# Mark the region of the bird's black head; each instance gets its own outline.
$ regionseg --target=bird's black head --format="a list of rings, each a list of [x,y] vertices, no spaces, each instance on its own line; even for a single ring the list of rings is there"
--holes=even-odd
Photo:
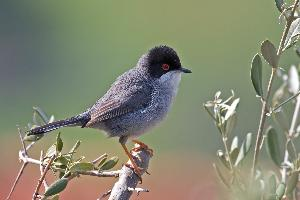
[[[158,78],[167,73],[171,71],[177,70],[186,73],[191,73],[191,71],[182,67],[181,64],[180,60],[175,50],[167,46],[163,45],[150,49],[146,56],[142,57],[142,61],[141,63],[145,68],[146,66],[147,70],[152,77],[154,77]]]

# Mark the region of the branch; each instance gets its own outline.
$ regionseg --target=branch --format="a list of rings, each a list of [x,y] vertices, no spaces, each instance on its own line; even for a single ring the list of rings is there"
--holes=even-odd
[[[298,119],[300,107],[300,98],[298,95],[295,108],[291,124],[288,135],[287,143],[292,139],[293,135],[295,132],[297,119]],[[287,171],[287,167],[283,167],[282,172],[282,182],[285,183],[286,183]],[[284,157],[284,159],[283,163],[288,163],[289,159],[289,153],[286,145]]]
[[[259,126],[257,134],[255,149],[251,172],[252,178],[254,177],[256,167],[261,144],[263,136],[263,132],[268,110],[268,102],[270,95],[272,86],[274,79],[278,66],[272,66],[272,73],[271,73],[267,88],[267,93],[265,98],[263,101]],[[291,25],[295,18],[295,12],[299,2],[299,0],[295,0],[290,16],[287,19],[287,21],[282,35],[277,53],[278,57],[280,57],[283,51],[285,42]]]
[[[119,179],[114,185],[111,191],[110,195],[109,200],[128,200],[134,191],[141,191],[140,189],[136,188],[137,185],[140,180],[140,178],[134,173],[132,169],[124,165],[120,171],[119,178]],[[144,148],[142,148],[136,151],[132,151],[132,154],[138,166],[138,167],[142,168],[141,170],[142,174],[144,174],[148,168],[149,162],[151,157],[151,153],[150,151]],[[136,144],[135,145],[136,148],[140,148],[140,145]],[[146,189],[142,189],[142,191],[149,191]],[[130,161],[128,161],[127,164],[130,164]]]

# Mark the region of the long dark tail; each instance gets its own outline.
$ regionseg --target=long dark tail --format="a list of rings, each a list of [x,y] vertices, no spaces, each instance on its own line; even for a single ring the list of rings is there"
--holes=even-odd
[[[27,135],[36,135],[45,133],[50,132],[57,129],[64,127],[73,126],[78,126],[85,127],[86,123],[90,120],[90,116],[88,113],[84,113],[73,117],[62,120],[56,121],[39,127],[32,129],[27,132]]]

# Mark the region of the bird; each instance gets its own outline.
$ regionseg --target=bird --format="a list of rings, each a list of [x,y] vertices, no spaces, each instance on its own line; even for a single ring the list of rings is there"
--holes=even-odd
[[[46,124],[27,131],[27,135],[37,135],[47,133],[63,127],[75,127],[100,129],[105,132],[108,137],[119,137],[119,142],[122,146],[132,165],[134,172],[141,178],[141,172],[126,146],[126,142],[130,139],[134,142],[146,147],[148,146],[135,138],[145,133],[163,120],[169,111],[177,92],[181,78],[182,73],[190,73],[192,71],[183,67],[176,51],[172,48],[166,45],[160,45],[152,48],[140,57],[135,67],[130,69],[118,77],[104,95],[93,105],[81,113],[72,117]]]

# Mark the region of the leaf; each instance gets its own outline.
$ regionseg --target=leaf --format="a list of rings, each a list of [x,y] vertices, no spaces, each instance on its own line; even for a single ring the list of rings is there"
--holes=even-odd
[[[59,179],[50,185],[49,187],[46,191],[44,195],[45,196],[51,196],[59,193],[65,189],[68,183],[68,179],[66,178],[62,178],[60,179]]]
[[[285,189],[286,187],[284,183],[280,183],[277,188],[276,191],[277,198],[280,200],[283,196],[285,192]]]
[[[215,168],[216,174],[217,174],[219,179],[220,179],[223,184],[229,188],[230,188],[230,185],[227,181],[227,180],[223,175],[221,171],[216,164],[213,164],[214,170]]]
[[[51,145],[49,149],[47,151],[45,157],[50,157],[56,154],[56,144],[52,144],[54,145]]]
[[[231,145],[231,149],[230,147],[231,151],[230,149],[231,153],[234,149],[238,148],[238,138],[236,135],[233,139]]]
[[[63,142],[60,136],[60,131],[57,135],[56,140],[56,150],[57,152],[61,152],[63,147]]]
[[[282,158],[280,149],[278,136],[276,130],[274,128],[270,127],[269,127],[266,132],[266,142],[267,152],[271,158],[274,163],[278,166],[282,165],[281,164],[281,160]]]
[[[235,111],[231,116],[227,119],[225,129],[225,135],[228,136],[228,134],[232,133],[232,132],[236,125],[237,119],[237,115]]]
[[[107,159],[109,157],[107,155],[103,157],[99,162],[98,167],[101,167]]]
[[[292,65],[289,71],[288,86],[289,91],[293,94],[296,94],[299,90],[299,75],[295,65]]]
[[[40,140],[44,135],[45,134],[41,134],[37,135],[25,135],[23,139],[25,141],[30,141],[28,142],[36,141]]]
[[[230,157],[232,162],[235,163],[237,158],[239,154],[239,150],[240,149],[237,148],[233,149],[230,153]]]
[[[47,124],[49,121],[49,119],[46,114],[41,108],[37,107],[33,107],[33,110],[38,114],[45,124]]]
[[[262,55],[269,65],[273,67],[278,67],[278,63],[279,57],[277,54],[277,51],[275,47],[269,40],[265,40],[261,45],[261,51]]]
[[[81,171],[89,171],[94,169],[94,165],[91,163],[77,163],[73,165],[72,165],[69,170],[71,173]]]
[[[81,142],[79,139],[74,145],[69,152],[70,153],[74,153],[79,147],[81,143]]]
[[[294,20],[291,25],[286,38],[284,46],[283,51],[289,48],[295,44],[297,42],[299,34],[300,34],[300,19],[298,18]]]
[[[251,69],[251,74],[250,72],[251,80],[257,95],[261,97],[263,96],[262,81],[262,62],[260,57],[257,53],[252,60]]]
[[[296,171],[292,173],[291,174],[287,182],[287,185],[286,194],[291,194],[289,193],[293,192],[296,187],[298,182],[299,173],[300,172]]]
[[[236,113],[236,109],[239,103],[240,99],[238,98],[236,99],[235,99],[229,107],[225,115],[225,121],[229,119],[230,117]]]
[[[112,157],[108,160],[101,166],[99,170],[103,171],[104,170],[108,170],[112,168],[116,165],[119,160],[119,158],[115,156],[113,157]]]
[[[237,166],[245,157],[249,151],[252,145],[252,133],[248,133],[245,138],[239,151],[239,154],[234,165]]]
[[[281,13],[283,11],[283,7],[284,3],[283,0],[275,0],[275,3],[277,8]]]
[[[276,184],[277,186],[276,181],[277,183],[276,178],[276,176],[273,172],[269,178],[268,182],[269,186],[268,184],[270,194],[275,194],[276,192]]]

